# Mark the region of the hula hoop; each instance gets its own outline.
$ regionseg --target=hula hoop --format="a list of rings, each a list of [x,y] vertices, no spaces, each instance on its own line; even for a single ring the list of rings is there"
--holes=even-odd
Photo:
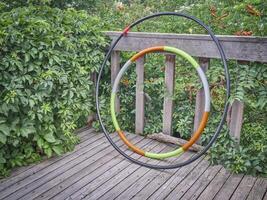
[[[131,150],[140,155],[151,158],[158,159],[162,159],[171,157],[181,155],[186,151],[198,140],[202,133],[207,123],[210,110],[210,92],[208,82],[206,78],[205,74],[199,65],[195,60],[195,59],[185,52],[179,49],[167,46],[158,46],[154,47],[151,47],[143,50],[136,54],[126,62],[117,75],[113,86],[111,96],[110,107],[113,124],[120,137],[123,141]],[[120,81],[122,77],[129,68],[131,64],[144,55],[151,52],[155,52],[157,51],[161,51],[173,53],[177,55],[181,56],[191,63],[195,69],[196,69],[201,80],[204,88],[205,99],[205,103],[204,112],[202,116],[201,122],[199,126],[196,131],[188,142],[181,147],[173,151],[165,153],[155,153],[147,152],[141,149],[134,145],[129,141],[127,139],[125,135],[121,129],[120,130],[119,124],[116,117],[115,110],[115,101]]]
[[[229,101],[228,100],[230,96],[230,77],[227,65],[225,54],[220,43],[217,38],[207,25],[198,19],[192,16],[185,14],[173,12],[162,12],[147,16],[136,21],[124,29],[124,30],[117,39],[112,42],[103,62],[100,68],[97,80],[95,98],[96,96],[96,106],[98,118],[102,129],[106,137],[112,146],[123,156],[132,162],[139,165],[150,168],[155,169],[173,169],[185,166],[193,162],[205,154],[212,145],[216,140],[219,135],[225,121],[226,116],[229,105]],[[143,162],[135,159],[129,156],[116,145],[113,141],[109,134],[110,134],[106,129],[104,124],[100,113],[99,96],[99,89],[101,77],[103,73],[103,70],[106,65],[107,61],[110,59],[111,53],[117,44],[121,39],[123,37],[127,35],[127,33],[130,29],[146,20],[154,18],[160,16],[176,16],[185,18],[193,21],[204,28],[209,34],[216,45],[218,49],[224,68],[224,73],[226,80],[226,93],[224,109],[221,119],[215,132],[209,143],[205,146],[203,150],[189,159],[183,162],[175,164],[167,165],[155,165]]]

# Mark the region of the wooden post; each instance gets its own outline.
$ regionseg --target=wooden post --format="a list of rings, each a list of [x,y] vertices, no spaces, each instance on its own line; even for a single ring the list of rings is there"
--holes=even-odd
[[[111,56],[111,83],[113,86],[116,77],[119,72],[120,68],[120,52],[118,51],[112,51]],[[120,110],[120,102],[118,96],[118,94],[115,100],[115,111],[118,113]]]
[[[245,103],[238,100],[234,100],[233,104],[231,105],[231,109],[229,110],[228,117],[229,122],[228,123],[230,134],[231,138],[232,136],[239,144],[240,140],[241,132],[243,120],[244,104]],[[237,60],[238,64],[245,65],[250,63],[247,61]]]
[[[234,100],[234,101],[231,107],[230,124],[230,128],[229,126],[230,131],[230,135],[238,141],[238,143],[240,142],[240,138],[242,125],[243,119],[244,103],[238,100]]]
[[[97,120],[97,116],[96,113],[90,113],[90,114],[87,119],[87,126],[90,127],[91,127],[93,122],[96,120]],[[93,88],[92,90],[93,94],[95,94],[95,88],[97,80],[97,76],[96,72],[94,72],[90,74],[90,79],[93,83]],[[92,95],[92,97],[94,100],[95,102],[95,96],[96,95]]]
[[[204,90],[203,88],[199,90],[196,95],[195,115],[194,118],[194,129],[193,127],[194,132],[196,131],[200,123],[204,110],[205,100]],[[202,69],[205,73],[208,69],[208,68],[210,60],[209,58],[199,58],[199,62]]]
[[[175,71],[175,55],[166,55],[165,68],[165,83],[167,91],[167,96],[164,97],[163,114],[163,133],[166,134],[171,135],[172,133],[172,124],[173,104],[173,98],[174,89]]]
[[[145,113],[144,106],[144,65],[145,59],[144,57],[140,57],[136,62],[136,72],[137,76],[136,83],[136,97],[135,106],[136,110],[135,119],[135,133],[139,134],[143,133],[144,127],[144,111]]]

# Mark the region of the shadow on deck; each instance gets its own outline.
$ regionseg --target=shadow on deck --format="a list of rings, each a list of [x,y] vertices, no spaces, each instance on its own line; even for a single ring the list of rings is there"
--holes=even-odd
[[[227,199],[262,199],[267,200],[267,180],[262,178],[257,178],[249,176],[231,174],[221,166],[211,166],[204,156],[195,162],[185,167],[173,170],[153,170],[139,166],[129,162],[117,153],[105,138],[103,134],[95,133],[93,129],[89,129],[79,133],[81,139],[81,143],[77,145],[74,151],[59,157],[55,157],[32,166],[20,168],[13,172],[12,176],[6,179],[0,180],[0,199],[20,200],[41,199],[115,199],[138,199],[142,200],[147,199],[204,199],[202,200],[216,199],[220,200]],[[127,137],[140,147],[156,152],[162,152],[170,150],[171,147],[153,140],[148,139],[135,135],[131,134]],[[187,159],[193,155],[190,151],[177,158],[172,158],[165,161],[151,160],[137,155],[125,149],[128,154],[142,161],[155,164],[160,163],[179,162],[179,159]],[[119,139],[114,133],[113,137],[117,144],[125,148]]]

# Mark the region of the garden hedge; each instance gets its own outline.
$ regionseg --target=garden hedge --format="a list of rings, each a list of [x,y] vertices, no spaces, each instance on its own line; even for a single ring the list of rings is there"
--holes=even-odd
[[[89,16],[85,11],[77,11],[73,9],[62,10],[45,6],[31,6],[13,9],[9,12],[1,12],[0,21],[0,176],[6,175],[11,168],[24,165],[40,159],[44,155],[51,156],[55,153],[59,154],[72,149],[78,138],[72,133],[77,126],[94,109],[93,85],[89,74],[97,70],[103,58],[103,51],[106,44],[105,39],[100,32],[98,26],[99,22],[97,18]]]

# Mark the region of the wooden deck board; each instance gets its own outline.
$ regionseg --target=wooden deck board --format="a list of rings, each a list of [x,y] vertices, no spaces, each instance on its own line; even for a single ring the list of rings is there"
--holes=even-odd
[[[226,169],[222,168],[220,171],[210,183],[207,187],[198,198],[198,199],[203,200],[209,199],[213,199],[215,196],[219,191],[230,175],[230,174]]]
[[[178,199],[182,197],[183,195],[194,183],[206,170],[209,166],[209,162],[207,160],[203,159],[197,166],[197,167],[192,170],[185,179],[178,184],[171,193],[167,196],[166,200],[168,199],[170,199],[168,200],[177,198]]]
[[[126,191],[131,187],[134,185],[135,185],[134,189],[131,190],[132,193],[137,190],[138,190],[138,186],[137,186],[140,182],[141,181],[143,185],[144,183],[144,176],[148,175],[148,177],[151,170],[147,168],[145,168],[138,166],[134,165],[136,166],[131,166],[127,167],[130,169],[124,169],[127,171],[132,168],[135,170],[132,174],[130,174],[115,185],[112,186],[114,187],[109,187],[109,190],[103,191],[101,193],[97,192],[97,194],[91,197],[96,197],[102,199],[112,199],[116,198],[125,191]],[[150,163],[156,164],[160,162],[160,161],[155,160],[151,162]],[[158,170],[154,170],[152,171],[156,174],[160,171]],[[105,185],[108,185],[110,183],[105,183]],[[168,146],[167,149],[170,149]]]
[[[230,199],[267,200],[267,179],[241,175],[232,174],[226,170],[221,166],[210,166],[208,161],[202,158],[185,167],[171,170],[155,170],[146,168],[132,163],[122,157],[108,142],[103,134],[97,134],[91,129],[84,129],[77,133],[81,139],[81,143],[77,145],[74,150],[61,156],[48,159],[38,164],[16,169],[12,176],[8,178],[0,180],[0,199],[24,200],[39,199],[102,199],[100,200],[121,199],[125,200],[130,199],[136,200],[155,199],[216,199],[225,200]],[[156,152],[165,152],[174,148],[165,144],[152,140],[144,138],[138,135],[128,134],[127,136],[133,143],[142,148]],[[159,164],[163,164],[184,161],[195,154],[188,152],[177,158],[172,158],[165,161],[157,160],[151,160],[133,153],[125,147],[116,134],[110,135],[116,143],[130,156],[144,162]]]
[[[263,199],[263,200],[267,200],[267,192],[266,190],[264,198]]]
[[[97,195],[99,196],[107,191],[108,191],[119,183],[124,179],[128,178],[129,175],[133,174],[133,172],[135,172],[137,168],[137,166],[134,166],[127,161],[124,160],[123,163],[119,163],[124,166],[124,169],[117,173],[114,173],[112,177],[108,180],[104,181],[104,183],[102,183],[100,188],[97,191]],[[149,145],[146,145],[145,148],[148,149],[152,149],[156,147],[156,144],[154,143],[149,143]],[[140,159],[140,156],[136,155],[131,156],[134,158]],[[93,195],[94,191],[92,191],[89,195]],[[109,196],[108,199],[111,199],[111,196]],[[120,167],[121,166],[116,166],[116,168]],[[127,162],[128,162],[128,164],[124,163]],[[100,177],[99,177],[100,179],[102,178]]]
[[[65,194],[65,195],[69,193],[69,187],[76,188],[74,187],[75,185],[74,184],[83,178],[87,177],[88,176],[93,177],[91,178],[96,177],[101,174],[108,168],[108,169],[115,165],[122,160],[120,159],[116,159],[114,158],[118,157],[118,153],[114,150],[111,151],[111,152],[105,155],[99,157],[97,161],[90,165],[88,165],[82,170],[78,172],[70,177],[65,179],[55,186],[50,189],[48,188],[35,199],[48,199],[53,197],[59,194],[60,193]],[[137,145],[143,146],[143,144],[146,144],[142,138],[138,137],[136,137],[132,139],[133,144],[137,143]],[[119,144],[117,144],[121,147],[123,145]]]
[[[230,199],[236,188],[237,188],[241,181],[243,177],[243,175],[241,174],[231,174],[231,175],[227,180],[220,190],[216,195],[214,199],[219,200],[223,200]]]
[[[94,183],[91,185],[87,185],[80,190],[71,195],[71,198],[76,199],[80,199],[80,197],[86,197],[86,199],[95,199],[91,196],[95,194],[96,193],[93,193],[95,190],[98,194],[101,190],[98,190],[96,191],[97,188],[98,187],[95,187]],[[125,178],[125,175],[129,181],[132,180],[126,175],[129,174],[129,170],[132,170],[132,172],[136,172],[134,171],[139,168],[139,166],[134,164],[135,165],[131,164],[131,167],[128,167],[128,171],[123,169],[124,165],[120,170],[116,171],[119,172],[123,170],[123,172],[127,172],[122,177],[120,173],[119,174],[116,178],[115,178],[112,176],[113,175],[117,175],[117,173],[114,173],[112,174],[112,171],[111,172],[112,175],[110,177],[111,178],[113,178],[116,180],[120,180]],[[152,149],[156,152],[161,152],[165,147],[166,149],[165,145],[159,144],[153,144],[154,149],[153,147]],[[137,175],[142,176],[140,175],[148,170],[149,169],[145,168],[142,168],[141,172],[139,169],[139,174]],[[143,161],[148,160],[144,157],[142,157],[138,156],[137,159],[141,161]],[[106,175],[109,177],[109,174],[110,172],[108,171]],[[100,177],[101,180],[104,180],[102,179],[104,178]],[[126,161],[125,161],[125,162],[129,163]],[[94,181],[97,182],[99,181]],[[103,188],[102,186],[101,188]]]
[[[170,192],[174,189],[176,185],[180,183],[191,171],[203,158],[203,156],[201,159],[197,160],[186,167],[181,168],[180,170],[171,177],[163,184],[161,186],[157,191],[153,193],[153,195],[148,198],[151,199],[163,199],[168,196]],[[187,160],[189,158],[188,156]]]
[[[79,144],[75,147],[74,151],[67,153],[59,157],[54,157],[50,159],[46,160],[41,163],[36,165],[32,165],[27,167],[23,167],[23,168],[22,172],[15,176],[10,177],[7,179],[2,179],[0,182],[0,192],[6,188],[11,186],[16,183],[17,183],[21,180],[27,177],[37,173],[39,171],[64,158],[69,158],[73,156],[78,150],[83,148],[90,144],[101,137],[103,137],[102,135],[90,134],[90,131],[88,135],[80,144]]]
[[[181,198],[182,199],[197,199],[197,198],[202,192],[209,184],[220,170],[223,167],[216,165],[218,166],[210,166],[201,176],[190,188]]]
[[[267,188],[267,180],[262,178],[258,178],[249,194],[248,198],[246,199],[249,200],[259,200],[263,199],[265,192],[266,194]]]
[[[254,185],[254,184],[256,180],[256,178],[251,176],[244,176],[244,177],[238,186],[231,198],[231,200],[239,200],[246,199],[248,197],[249,193]]]
[[[115,199],[122,199],[120,200],[126,199],[130,199],[139,198],[138,195],[143,188],[151,184],[152,185],[151,183],[155,181],[156,177],[160,176],[160,174],[169,174],[169,171],[159,170],[151,170],[151,169],[136,181]],[[170,163],[172,163],[176,162],[179,158],[172,158],[174,159],[170,160]],[[184,157],[188,157],[190,156],[189,152],[188,154],[184,154],[183,157],[185,159]],[[147,193],[151,193],[151,191],[147,190]],[[140,198],[143,199],[145,198]]]
[[[174,174],[178,172],[181,168],[177,168],[179,169],[165,170],[163,170],[156,174],[156,177],[155,174],[152,180],[146,185],[137,193],[135,195],[132,199],[148,199],[151,195],[155,193],[155,191],[159,189],[163,184],[164,183],[171,178]],[[191,156],[191,153],[187,152],[186,153],[179,157],[174,160],[175,162],[179,162],[183,161]],[[153,174],[153,171],[152,172]]]
[[[80,142],[83,142],[91,137],[95,136],[93,135],[95,134],[89,134],[91,133],[95,130],[94,129],[87,127],[85,127],[80,129],[75,133],[79,136],[80,140]],[[12,171],[11,175],[9,177],[9,181],[10,179],[10,178],[18,175],[28,170],[32,167],[36,166],[36,164],[31,164],[31,165],[20,167],[13,170]],[[2,179],[1,181],[0,179],[0,185],[4,180],[6,179]],[[80,146],[78,145],[77,145],[76,148]],[[51,161],[51,160],[52,159],[48,160]],[[58,157],[57,158],[58,160]]]
[[[25,194],[29,192],[39,186],[46,181],[48,181],[55,177],[61,173],[63,173],[66,169],[76,165],[77,164],[82,161],[82,160],[87,158],[108,146],[108,141],[99,139],[104,137],[99,136],[101,137],[94,138],[97,139],[86,148],[80,149],[76,155],[75,154],[71,154],[71,158],[65,158],[59,161],[54,163],[48,167],[41,170],[37,173],[30,176],[21,181],[18,182],[13,185],[7,190],[2,193],[1,197],[9,197],[5,199],[8,199],[12,200],[15,199],[19,199]],[[31,183],[30,187],[27,186]]]
[[[53,188],[54,186],[59,184],[65,180],[73,175],[83,171],[85,167],[91,168],[92,165],[100,158],[101,158],[101,155],[107,155],[112,151],[112,147],[108,146],[105,149],[87,158],[87,156],[83,159],[82,157],[81,159],[82,161],[70,168],[69,166],[62,169],[63,173],[61,174],[56,172],[57,176],[53,176],[56,178],[50,178],[52,176],[46,176],[46,178],[49,177],[48,179],[45,179],[40,183],[37,184],[41,186],[33,190],[29,193],[21,198],[21,200],[27,200],[32,198],[36,198],[38,196],[46,190]],[[119,140],[118,145],[122,145],[122,141]],[[48,181],[46,180],[51,179]]]

